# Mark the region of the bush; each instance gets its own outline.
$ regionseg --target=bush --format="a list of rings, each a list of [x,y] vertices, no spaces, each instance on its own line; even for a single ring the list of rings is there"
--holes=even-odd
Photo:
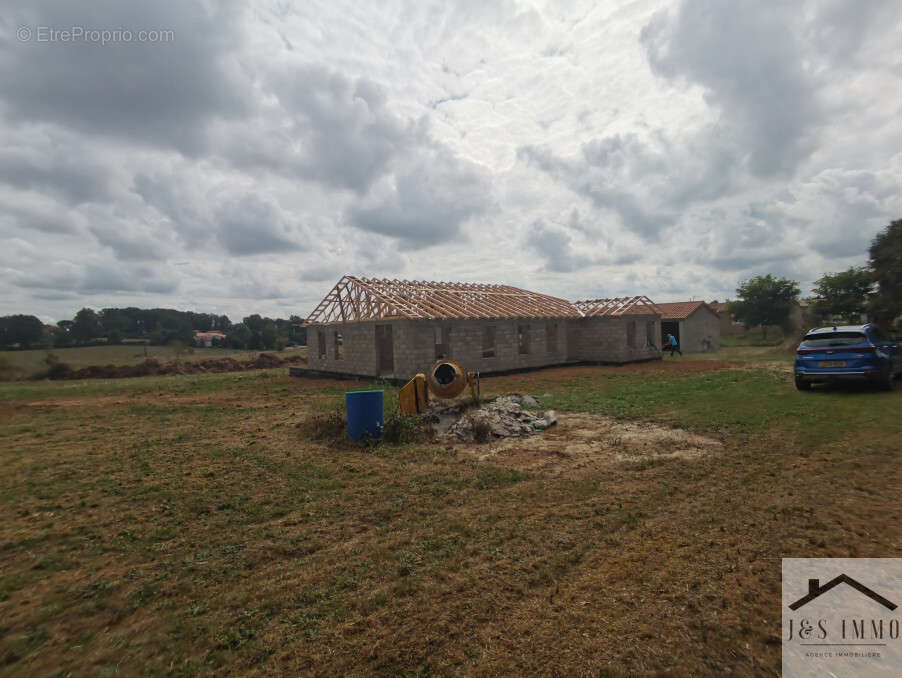
[[[46,372],[46,378],[54,380],[61,379],[65,379],[69,377],[72,371],[72,367],[67,363],[57,361],[50,364]]]
[[[0,380],[11,379],[15,372],[12,364],[7,356],[0,354]]]
[[[399,411],[393,411],[386,417],[382,433],[383,441],[393,444],[399,444],[421,442],[425,440],[427,436],[422,420],[418,415],[403,413]]]
[[[297,425],[312,439],[320,441],[328,440],[333,441],[345,439],[347,424],[343,411],[339,408],[327,414],[318,414]]]
[[[484,417],[476,417],[470,414],[470,421],[472,429],[474,441],[478,443],[484,443],[490,440],[492,433],[491,425]]]

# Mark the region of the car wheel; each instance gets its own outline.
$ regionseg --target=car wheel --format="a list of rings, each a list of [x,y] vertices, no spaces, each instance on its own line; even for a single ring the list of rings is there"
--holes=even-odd
[[[811,382],[807,381],[797,375],[795,378],[795,384],[796,388],[800,391],[811,391]]]
[[[880,390],[890,391],[894,389],[893,377],[893,373],[890,369],[881,373],[878,376],[874,377],[872,383]]]

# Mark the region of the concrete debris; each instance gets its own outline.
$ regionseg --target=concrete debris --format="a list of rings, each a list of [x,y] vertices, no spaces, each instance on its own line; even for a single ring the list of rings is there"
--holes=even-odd
[[[538,408],[538,402],[534,397],[527,395],[523,395],[520,401],[521,406],[529,408]]]
[[[532,408],[538,407],[538,402],[534,397],[513,394],[501,396],[477,408],[468,408],[462,405],[446,405],[438,404],[422,415],[425,421],[433,425],[438,435],[469,441],[532,435],[553,426],[557,421],[556,413],[552,410],[544,411],[536,411]]]

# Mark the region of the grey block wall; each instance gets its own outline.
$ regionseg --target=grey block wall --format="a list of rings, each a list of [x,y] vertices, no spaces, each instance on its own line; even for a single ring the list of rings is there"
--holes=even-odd
[[[375,345],[375,322],[361,322],[308,328],[308,365],[310,369],[366,376],[377,376],[378,369]],[[335,359],[336,332],[341,333],[342,343],[342,359]],[[319,356],[319,335],[321,331],[325,337],[326,354],[324,358]]]
[[[561,364],[567,361],[567,323],[565,319],[481,319],[467,320],[432,321],[402,320],[395,322],[395,377],[408,378],[419,372],[425,372],[436,360],[436,337],[443,337],[442,331],[450,329],[448,349],[442,357],[460,362],[467,370],[486,372],[501,371]],[[483,340],[486,327],[494,328],[494,356],[484,357]],[[522,326],[528,330],[528,353],[519,353],[518,330]],[[550,348],[547,342],[547,325],[556,325],[556,345]]]
[[[683,352],[705,352],[719,348],[721,324],[719,316],[704,306],[702,306],[686,319],[679,321],[680,335],[680,347]]]
[[[386,322],[363,322],[308,328],[308,367],[314,370],[373,377],[383,376],[407,380],[419,372],[425,372],[436,360],[436,339],[443,343],[445,335],[449,338],[443,357],[459,362],[467,369],[486,373],[557,365],[572,361],[619,363],[660,358],[660,349],[647,348],[647,333],[659,344],[660,322],[658,316],[626,316],[615,318],[503,319],[453,320],[398,320]],[[392,325],[394,365],[392,372],[379,373],[374,326],[382,324]],[[494,356],[484,356],[483,342],[485,327],[494,328]],[[520,327],[528,328],[528,351],[521,354],[518,339]],[[335,357],[335,332],[342,334],[342,360]],[[553,346],[548,345],[548,325],[556,325],[556,340]],[[325,333],[325,358],[319,355],[319,332]],[[634,347],[628,344],[629,323],[635,323]]]
[[[571,331],[574,335],[574,342],[572,348],[574,359],[581,361],[620,363],[660,358],[660,320],[658,316],[650,315],[631,315],[616,317],[591,317],[571,320]],[[628,340],[630,323],[634,323],[634,341],[631,347]],[[654,344],[654,348],[648,346],[649,337]]]

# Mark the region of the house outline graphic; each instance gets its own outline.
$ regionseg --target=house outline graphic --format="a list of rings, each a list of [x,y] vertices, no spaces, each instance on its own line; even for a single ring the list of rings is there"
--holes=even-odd
[[[862,584],[856,580],[843,573],[828,582],[822,586],[819,585],[819,579],[808,579],[808,594],[788,606],[790,609],[795,611],[827,592],[834,588],[840,584],[844,583],[851,587],[892,611],[896,609],[897,605]]]

